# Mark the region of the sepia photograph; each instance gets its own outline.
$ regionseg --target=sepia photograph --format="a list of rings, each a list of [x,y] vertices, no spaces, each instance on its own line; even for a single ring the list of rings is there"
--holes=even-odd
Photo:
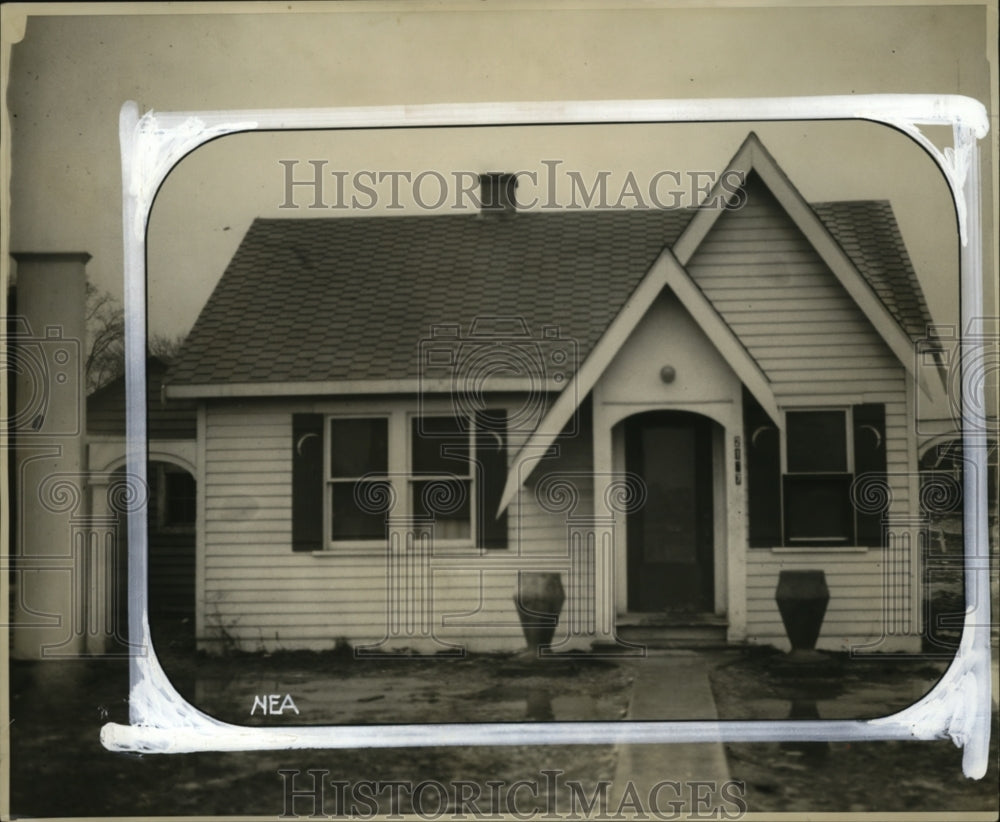
[[[996,4],[686,8],[675,3],[340,3],[309,6],[181,6],[4,8],[8,208],[4,223],[5,691],[3,818],[127,817],[676,819],[939,812],[944,819],[997,816],[997,509],[1000,330],[996,278]]]

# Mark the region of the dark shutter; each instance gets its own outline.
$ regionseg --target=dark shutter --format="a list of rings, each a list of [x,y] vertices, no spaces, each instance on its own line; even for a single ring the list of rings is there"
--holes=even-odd
[[[477,474],[480,510],[478,517],[478,528],[479,546],[488,549],[505,549],[508,544],[508,518],[506,510],[497,518],[496,514],[501,500],[507,477],[507,452],[506,411],[490,410],[476,413],[476,440]]]
[[[319,414],[292,414],[292,546],[294,551],[314,551],[323,549],[323,515],[324,493],[323,458],[323,416]]]
[[[877,474],[885,481],[887,467],[886,450],[885,408],[883,404],[865,404],[853,406],[854,467],[855,479],[867,474]],[[882,544],[882,524],[883,512],[868,512],[856,511],[856,543],[862,546],[876,547]]]
[[[744,448],[746,456],[746,471],[750,548],[781,546],[781,484],[780,437],[778,428],[749,392],[744,389],[743,396],[744,428]]]

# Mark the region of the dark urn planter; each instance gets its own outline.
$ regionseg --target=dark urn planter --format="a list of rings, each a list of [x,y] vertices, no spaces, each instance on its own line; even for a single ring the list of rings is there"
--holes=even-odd
[[[793,652],[814,650],[829,600],[829,591],[826,584],[824,572],[820,570],[785,570],[780,572],[775,598],[788,637],[791,643]]]
[[[535,652],[541,646],[549,645],[554,635],[565,598],[560,572],[541,572],[521,571],[518,576],[518,591],[514,596],[514,601],[529,650]]]

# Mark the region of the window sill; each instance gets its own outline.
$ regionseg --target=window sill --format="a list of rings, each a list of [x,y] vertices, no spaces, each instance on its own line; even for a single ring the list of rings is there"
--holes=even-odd
[[[387,550],[387,543],[381,542],[377,544],[353,544],[337,545],[329,548],[308,552],[313,556],[319,558],[354,557],[384,557]],[[481,548],[468,543],[460,543],[436,542],[431,552],[435,558],[465,558],[508,553],[508,549],[492,548]]]
[[[866,546],[807,546],[776,546],[769,549],[772,553],[782,554],[791,553],[806,553],[810,554],[823,553],[867,553],[870,549]]]

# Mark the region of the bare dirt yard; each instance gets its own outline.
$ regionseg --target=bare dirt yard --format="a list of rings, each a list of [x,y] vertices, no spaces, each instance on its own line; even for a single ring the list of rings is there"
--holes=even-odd
[[[961,766],[962,752],[949,740],[929,742],[783,743],[727,744],[726,753],[732,778],[745,783],[749,810],[764,813],[804,811],[858,812],[979,811],[997,816],[999,801],[997,712],[993,712],[989,771],[980,782],[963,778]],[[773,718],[777,716],[804,719],[870,718],[888,714],[908,705],[931,689],[948,663],[941,660],[900,660],[891,658],[848,659],[847,655],[830,655],[811,671],[788,664],[778,652],[757,649],[713,670],[712,683],[720,718]]]
[[[533,783],[516,795],[515,812],[541,817],[553,807],[569,811],[571,781],[589,798],[602,780],[613,780],[620,750],[610,745],[382,749],[142,756],[110,753],[99,744],[99,731],[105,721],[127,722],[127,667],[123,659],[12,664],[11,672],[11,809],[17,816],[277,815],[292,812],[305,819],[315,809],[309,796],[288,807],[288,771],[297,772],[292,787],[309,790],[315,770],[327,787],[320,810],[326,816],[414,811],[411,794],[387,791],[359,806],[330,786],[337,782],[469,783],[465,798],[480,792],[466,818],[510,812],[509,792],[491,792],[490,784]],[[593,720],[618,721],[626,712],[640,659],[563,658],[546,662],[517,656],[471,656],[465,659],[411,658],[356,660],[335,653],[254,655],[214,658],[168,652],[163,662],[179,691],[211,715],[240,724],[261,724]],[[727,745],[730,777],[743,783],[749,812],[840,811],[997,810],[997,747],[994,733],[989,775],[978,783],[961,777],[961,752],[951,743],[781,744]],[[729,650],[713,656],[712,686],[720,718],[877,716],[907,705],[933,685],[945,663],[889,660],[846,663],[833,656],[818,677],[792,672],[776,652]],[[457,813],[459,798],[451,788],[448,796],[426,791],[421,803],[424,819]],[[254,711],[256,695],[292,693],[298,714],[287,708],[275,715]],[[578,818],[598,818],[597,809],[586,813],[577,804]],[[652,744],[645,749],[654,758],[661,748]]]
[[[616,750],[608,745],[379,749],[136,756],[108,753],[99,742],[100,727],[108,721],[127,723],[127,667],[124,661],[14,663],[11,676],[12,812],[24,816],[185,815],[278,815],[291,809],[305,817],[312,813],[311,800],[297,800],[293,810],[286,806],[286,778],[280,770],[300,771],[291,784],[297,791],[314,785],[309,770],[326,771],[325,781],[438,782],[450,787],[443,809],[454,803],[453,783],[468,782],[483,793],[473,806],[484,814],[507,812],[508,790],[490,793],[489,781],[509,786],[522,779],[532,780],[537,790],[520,790],[515,800],[519,813],[567,802],[566,783],[577,782],[589,797],[598,781],[613,774]],[[476,655],[465,659],[395,659],[347,661],[335,654],[292,654],[199,659],[167,666],[179,691],[208,713],[239,724],[319,724],[619,719],[627,707],[631,681],[627,668],[609,661],[585,659],[560,660],[540,671],[537,660]],[[277,692],[292,693],[298,714],[286,708],[280,715],[251,714],[255,695]],[[383,791],[376,799],[381,813],[413,811],[409,791]],[[327,789],[321,810],[330,816],[350,811],[336,790]],[[432,816],[441,804],[435,792],[426,792],[424,806]],[[555,769],[562,772],[556,782],[542,772]],[[372,808],[363,802],[354,809],[363,814]],[[552,788],[565,794],[557,798],[548,794]]]

